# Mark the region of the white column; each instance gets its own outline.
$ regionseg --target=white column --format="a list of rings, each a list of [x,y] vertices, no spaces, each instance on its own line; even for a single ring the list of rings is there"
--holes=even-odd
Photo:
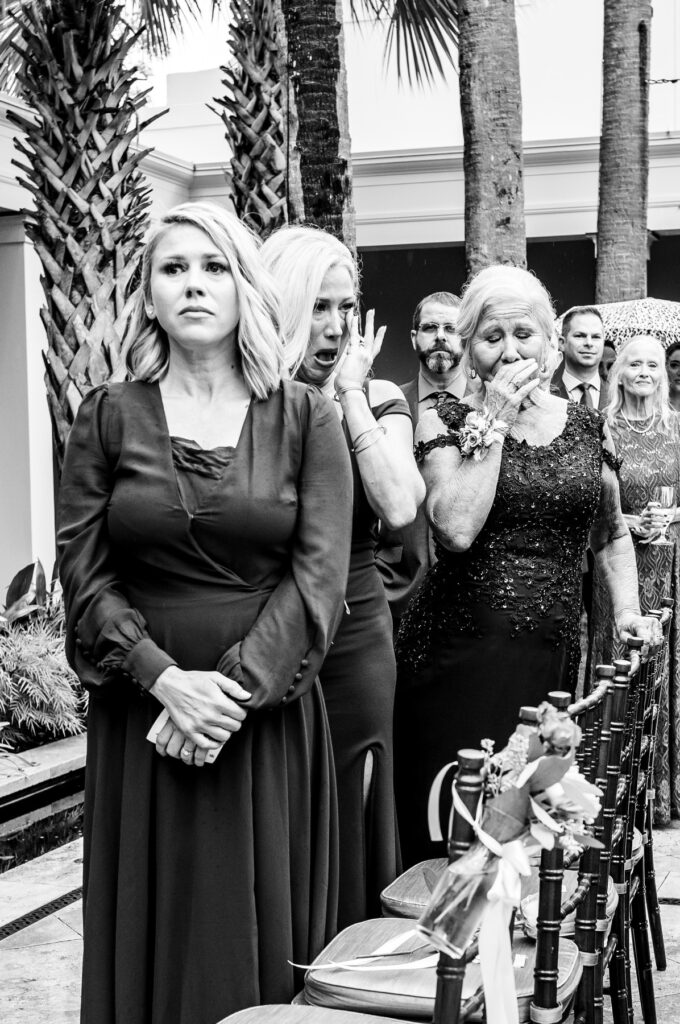
[[[49,580],[55,556],[52,447],[52,434],[43,378],[44,370],[41,353],[47,343],[39,312],[43,302],[39,261],[25,235],[21,215],[0,217],[0,428],[0,606],[4,606],[6,590],[13,575],[25,565],[38,558],[42,561]]]

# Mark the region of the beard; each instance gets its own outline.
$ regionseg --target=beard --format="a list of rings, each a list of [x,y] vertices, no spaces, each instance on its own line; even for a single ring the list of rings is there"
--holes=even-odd
[[[429,349],[419,352],[418,355],[421,363],[431,374],[436,376],[448,374],[459,366],[462,357],[462,353],[453,349],[444,342],[436,342]]]

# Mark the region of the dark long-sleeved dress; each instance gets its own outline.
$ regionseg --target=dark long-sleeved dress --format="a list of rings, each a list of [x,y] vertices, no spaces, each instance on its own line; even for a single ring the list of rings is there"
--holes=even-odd
[[[405,867],[429,857],[445,855],[444,845],[430,842],[426,823],[430,785],[439,769],[456,758],[458,749],[479,746],[480,740],[489,736],[500,750],[515,727],[521,705],[537,705],[553,689],[575,691],[579,656],[579,621],[582,557],[599,507],[603,461],[613,468],[616,460],[604,445],[604,420],[597,411],[569,402],[565,427],[548,445],[533,446],[509,436],[504,445],[495,497],[484,525],[467,551],[453,552],[438,546],[438,558],[402,619],[397,645],[398,678],[395,717],[395,775],[399,828]],[[418,447],[424,453],[438,446],[461,443],[458,433],[470,409],[452,400],[436,409],[448,431]],[[444,789],[442,821],[449,819]]]
[[[391,615],[375,558],[377,518],[366,497],[356,458],[352,451],[353,499],[351,555],[346,597],[347,609],[326,659],[320,677],[330,723],[337,776],[340,831],[340,879],[338,923],[341,928],[380,913],[379,893],[400,871],[393,784],[393,720],[396,673]],[[391,414],[411,416],[406,400],[392,399],[371,408],[377,421]],[[345,422],[345,436],[350,452],[353,445]],[[369,754],[370,783],[365,771]]]
[[[83,1021],[92,1024],[211,1024],[241,1007],[292,998],[294,973],[287,961],[309,962],[334,932],[337,892],[337,828],[334,775],[326,715],[316,676],[341,614],[348,560],[351,482],[347,452],[333,408],[313,390],[288,381],[265,402],[252,401],[237,446],[210,453],[207,470],[200,452],[169,437],[159,386],[138,382],[104,386],[84,399],[71,434],[62,477],[58,542],[67,613],[67,654],[90,692],[85,821]],[[199,769],[159,755],[145,737],[162,707],[147,691],[162,670],[173,662],[183,669],[224,671],[252,693],[247,720],[225,745],[214,764]]]

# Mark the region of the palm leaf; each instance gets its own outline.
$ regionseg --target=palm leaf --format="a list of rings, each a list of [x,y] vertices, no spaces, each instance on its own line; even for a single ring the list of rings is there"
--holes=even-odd
[[[172,37],[179,36],[187,20],[197,18],[201,10],[201,0],[135,0],[130,6],[131,20],[142,29],[141,41],[150,52],[164,56],[168,54]],[[16,75],[22,59],[21,54],[17,49],[19,30],[18,14],[22,8],[39,5],[45,0],[9,0],[5,7],[4,16],[0,17],[0,90],[13,92]],[[221,7],[222,0],[212,0],[213,13]],[[68,20],[68,4],[64,4],[65,13]],[[58,0],[49,0],[54,6],[58,6]]]
[[[404,69],[409,83],[434,80],[435,73],[444,76],[443,56],[453,65],[450,44],[458,46],[458,0],[350,0],[350,8],[353,19],[358,20],[361,6],[378,21],[389,21],[385,52],[386,61],[395,52],[398,78],[402,78]]]
[[[144,41],[151,51],[164,56],[168,54],[172,37],[180,35],[187,18],[197,19],[202,7],[200,0],[137,0],[135,6],[138,10],[139,25],[144,29]],[[220,6],[219,0],[213,0],[213,11]]]

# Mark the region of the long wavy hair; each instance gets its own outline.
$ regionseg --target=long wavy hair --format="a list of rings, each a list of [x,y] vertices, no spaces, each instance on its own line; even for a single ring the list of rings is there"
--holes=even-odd
[[[303,361],[310,339],[314,306],[324,278],[329,270],[337,266],[345,268],[349,274],[357,296],[359,289],[359,274],[357,264],[350,251],[341,241],[323,230],[310,227],[284,227],[273,233],[263,244],[261,252],[264,263],[273,276],[281,293],[282,303],[281,328],[288,367],[293,377]]]
[[[484,268],[468,281],[463,292],[456,326],[464,348],[464,365],[466,372],[470,373],[470,345],[483,319],[508,302],[519,303],[535,321],[543,337],[541,363],[546,366],[545,377],[549,377],[548,370],[552,371],[555,344],[554,333],[555,310],[547,290],[535,275],[520,268],[499,264]]]
[[[258,239],[232,212],[211,202],[200,201],[181,204],[167,212],[149,234],[142,255],[140,284],[135,296],[132,317],[123,345],[125,368],[134,379],[151,382],[161,379],[167,372],[170,354],[168,336],[157,320],[147,315],[146,307],[151,301],[150,283],[154,254],[161,239],[174,225],[190,225],[204,232],[226,260],[234,281],[240,312],[237,330],[237,343],[244,380],[252,397],[264,399],[279,387],[282,378],[287,376],[283,344],[280,335],[280,305],[278,291],[261,258]]]
[[[624,390],[621,380],[623,371],[630,361],[628,354],[631,344],[641,340],[651,341],[658,346],[659,364],[663,371],[660,377],[659,386],[651,397],[653,413],[659,417],[659,429],[664,433],[671,433],[673,424],[677,419],[677,415],[670,404],[668,378],[665,369],[665,352],[661,341],[653,335],[640,334],[625,341],[619,350],[617,357],[611,366],[607,380],[610,401],[603,411],[609,424],[613,424],[622,413],[624,402]]]

